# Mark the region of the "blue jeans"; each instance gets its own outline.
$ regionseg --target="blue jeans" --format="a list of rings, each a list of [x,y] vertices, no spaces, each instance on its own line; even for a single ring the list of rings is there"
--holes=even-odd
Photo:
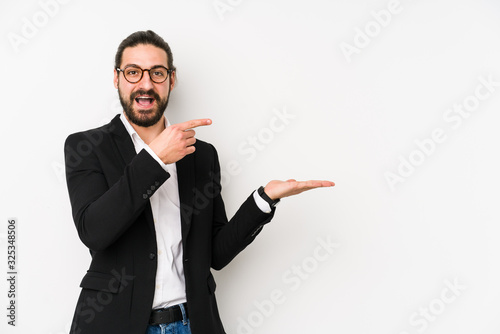
[[[152,325],[148,325],[146,332],[146,334],[191,334],[189,319],[187,319],[185,312],[184,305],[180,305],[183,317],[183,320],[167,324]]]

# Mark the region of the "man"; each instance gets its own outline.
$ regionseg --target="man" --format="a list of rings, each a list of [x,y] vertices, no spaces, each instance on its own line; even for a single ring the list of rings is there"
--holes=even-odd
[[[170,125],[164,114],[176,77],[172,53],[167,43],[153,31],[140,31],[129,36],[119,46],[115,60],[114,84],[117,89],[124,112],[102,127],[70,135],[65,142],[66,174],[74,221],[80,238],[89,249],[92,257],[90,268],[81,283],[82,290],[76,308],[71,333],[91,334],[110,333],[174,333],[215,334],[225,333],[218,312],[214,293],[216,285],[209,268],[220,270],[251,242],[272,217],[279,199],[313,188],[334,186],[332,181],[272,181],[249,196],[232,219],[228,222],[221,196],[220,169],[216,151],[212,145],[196,139],[194,128],[211,124],[211,119],[201,119]]]

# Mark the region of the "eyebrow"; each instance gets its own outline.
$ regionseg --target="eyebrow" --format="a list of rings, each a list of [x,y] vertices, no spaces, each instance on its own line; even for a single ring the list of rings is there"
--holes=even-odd
[[[142,69],[142,67],[136,64],[126,64],[123,68],[129,67],[130,66],[134,66]],[[167,66],[159,64],[158,65],[154,65],[151,67],[150,68],[163,67],[167,68]]]

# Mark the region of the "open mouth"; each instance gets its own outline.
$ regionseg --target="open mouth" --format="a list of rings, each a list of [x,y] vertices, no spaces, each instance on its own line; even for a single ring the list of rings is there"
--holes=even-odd
[[[142,95],[137,97],[136,96],[135,100],[138,105],[145,108],[150,108],[153,106],[155,99],[149,96]]]

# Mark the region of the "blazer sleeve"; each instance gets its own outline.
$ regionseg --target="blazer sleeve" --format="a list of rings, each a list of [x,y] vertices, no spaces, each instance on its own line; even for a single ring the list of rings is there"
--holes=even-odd
[[[252,194],[245,200],[232,218],[228,221],[221,193],[222,188],[221,183],[220,167],[216,150],[213,147],[214,157],[214,169],[213,180],[217,195],[214,198],[213,230],[212,245],[212,268],[219,270],[226,266],[231,260],[251,243],[262,229],[274,216],[275,208],[269,213],[263,212],[256,204]]]
[[[96,251],[104,250],[120,237],[134,222],[148,204],[150,196],[171,176],[154,159],[149,153],[144,150],[140,151],[125,167],[121,175],[116,183],[109,185],[105,170],[112,170],[109,159],[104,159],[106,145],[102,143],[85,152],[85,155],[78,155],[78,147],[86,138],[84,133],[76,133],[67,138],[64,146],[66,167],[66,176],[73,217],[80,239],[90,249]],[[78,157],[77,163],[71,160],[76,153]],[[116,167],[116,171],[121,170]]]

